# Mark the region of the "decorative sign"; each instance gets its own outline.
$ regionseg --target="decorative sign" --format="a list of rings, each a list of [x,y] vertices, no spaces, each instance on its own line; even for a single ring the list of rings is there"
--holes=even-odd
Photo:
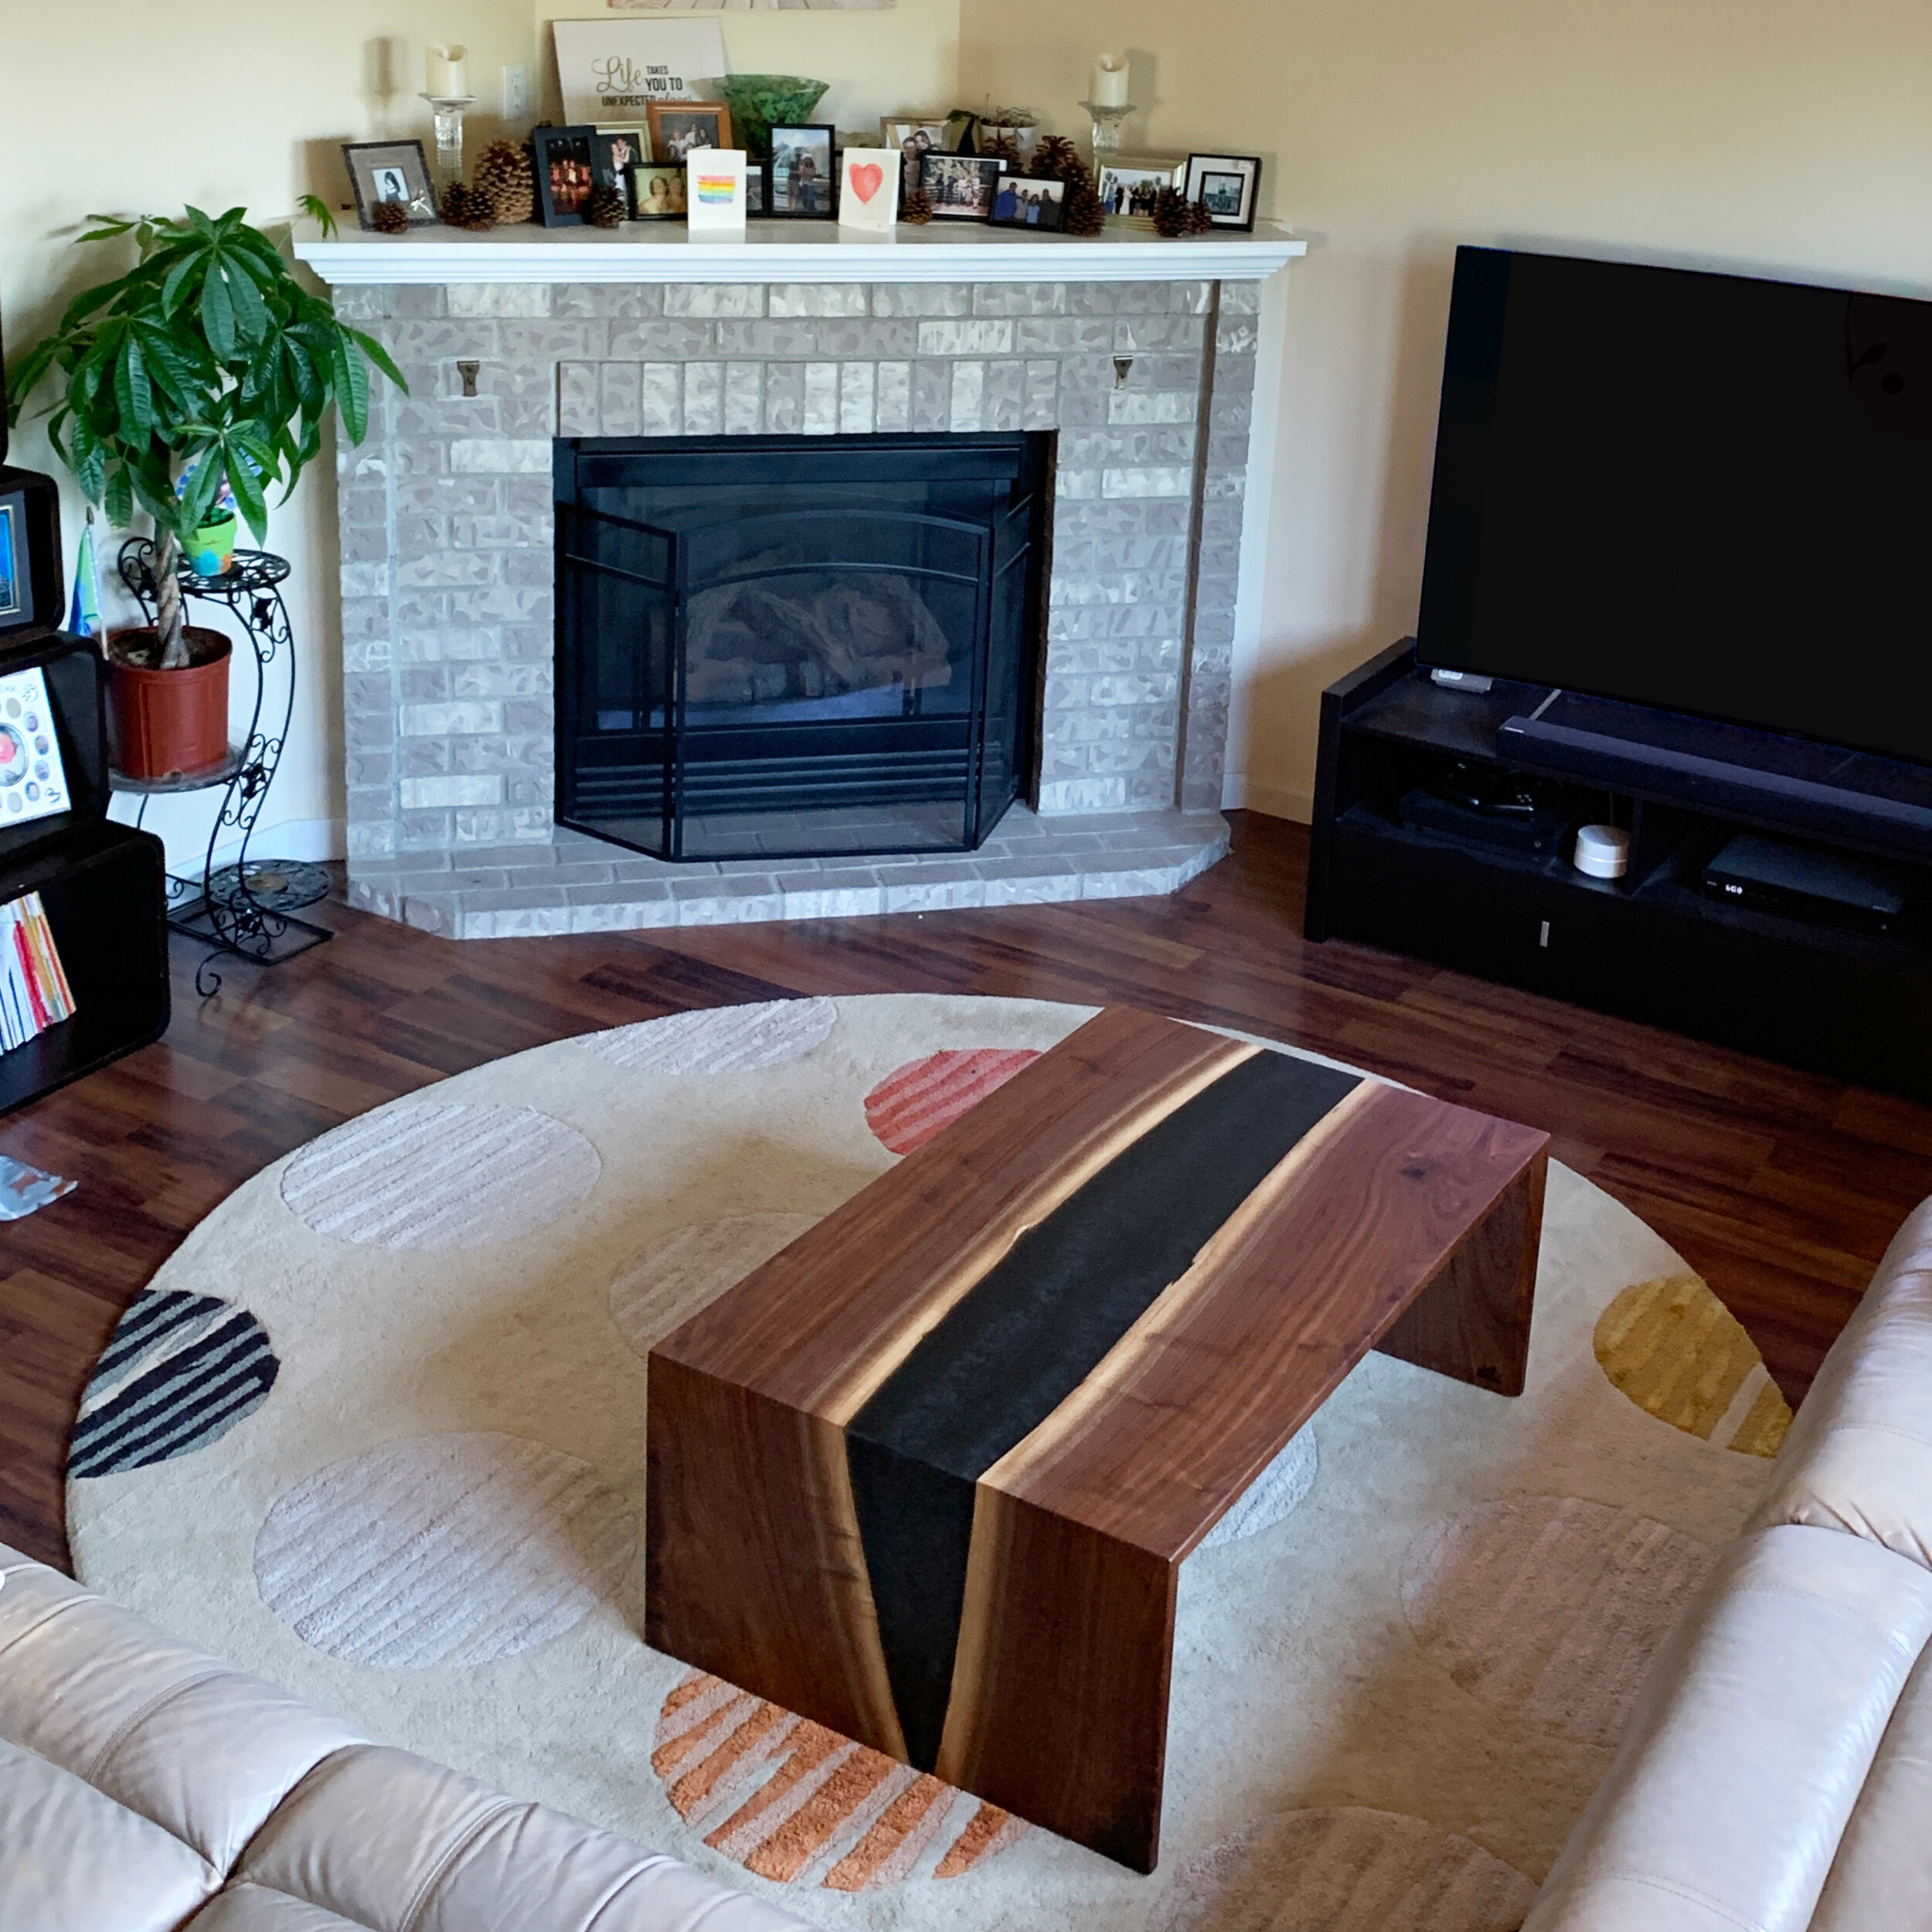
[[[719,24],[713,21],[556,20],[553,26],[566,121],[593,124],[638,121],[650,103],[715,98],[714,83],[728,72]]]
[[[883,10],[896,7],[898,0],[607,0],[611,9],[617,11],[659,13],[695,12],[702,5],[706,11],[845,10]]]

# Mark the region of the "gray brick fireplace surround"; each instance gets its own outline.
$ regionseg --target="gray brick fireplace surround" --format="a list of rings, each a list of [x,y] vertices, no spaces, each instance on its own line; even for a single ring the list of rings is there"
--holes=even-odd
[[[1172,892],[1225,852],[1221,803],[1262,264],[1245,279],[1168,279],[1183,264],[1167,260],[1144,280],[847,280],[755,281],[619,280],[600,257],[596,280],[577,281],[562,250],[549,278],[464,280],[461,241],[437,254],[418,244],[406,280],[387,282],[360,237],[301,251],[332,281],[338,312],[383,341],[409,379],[407,397],[383,386],[365,444],[342,450],[339,480],[349,875],[352,903],[451,937],[479,937],[841,915]],[[553,825],[553,437],[994,431],[1058,431],[1038,812],[1016,805],[978,852],[923,856],[667,864]]]

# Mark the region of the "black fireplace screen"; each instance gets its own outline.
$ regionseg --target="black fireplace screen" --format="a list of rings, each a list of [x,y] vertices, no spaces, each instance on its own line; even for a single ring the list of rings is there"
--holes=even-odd
[[[1029,781],[1036,760],[1035,682],[1042,621],[1049,436],[1009,435],[560,440],[556,446],[558,811],[560,822],[666,859],[697,860],[970,849],[979,845]]]

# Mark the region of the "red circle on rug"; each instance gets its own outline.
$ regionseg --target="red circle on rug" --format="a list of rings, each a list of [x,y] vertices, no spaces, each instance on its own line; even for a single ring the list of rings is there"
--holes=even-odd
[[[941,1051],[899,1067],[867,1094],[864,1104],[867,1122],[874,1134],[890,1151],[903,1155],[920,1146],[1040,1056],[1037,1050],[987,1048]]]

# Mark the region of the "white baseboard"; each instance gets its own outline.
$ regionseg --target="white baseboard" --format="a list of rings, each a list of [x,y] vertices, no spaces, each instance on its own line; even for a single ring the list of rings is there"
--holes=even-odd
[[[1244,774],[1230,773],[1224,778],[1223,809],[1243,809],[1303,824],[1311,823],[1313,814],[1312,791],[1301,787],[1283,787],[1253,780]]]

